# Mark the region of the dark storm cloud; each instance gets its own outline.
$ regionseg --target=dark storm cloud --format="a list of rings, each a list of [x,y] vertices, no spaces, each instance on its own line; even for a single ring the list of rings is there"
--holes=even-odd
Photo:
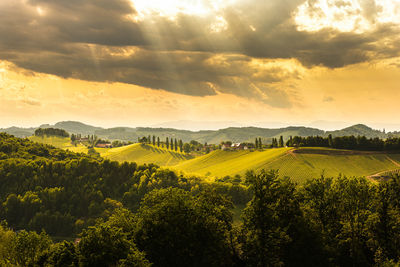
[[[235,5],[225,8],[219,15],[223,17],[227,24],[220,29],[213,30],[215,14],[201,17],[193,15],[179,14],[172,20],[165,17],[156,15],[137,21],[132,18],[138,14],[129,0],[3,0],[0,4],[0,59],[11,61],[19,67],[34,71],[52,74],[67,78],[97,81],[122,82],[189,95],[199,96],[212,95],[222,92],[260,100],[272,106],[286,108],[291,106],[290,93],[284,88],[278,88],[276,84],[289,79],[297,79],[301,76],[294,71],[288,71],[281,67],[258,67],[253,65],[254,59],[266,60],[273,59],[298,59],[306,68],[318,65],[336,68],[377,58],[393,57],[399,55],[399,45],[395,42],[398,35],[398,28],[388,24],[377,28],[375,32],[362,33],[343,33],[330,29],[313,32],[298,31],[293,20],[293,13],[304,0],[277,1],[266,1],[244,0]],[[369,19],[373,20],[377,11],[376,7],[364,10]],[[385,38],[385,45],[379,42]]]

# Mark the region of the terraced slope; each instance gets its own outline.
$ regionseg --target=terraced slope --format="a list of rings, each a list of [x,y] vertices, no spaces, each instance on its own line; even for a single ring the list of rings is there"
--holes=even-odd
[[[392,170],[398,168],[396,164],[400,159],[400,155],[396,154],[372,153],[362,153],[358,154],[354,153],[342,153],[339,149],[339,153],[319,153],[322,151],[316,151],[313,153],[297,153],[300,151],[294,151],[295,153],[290,153],[276,161],[269,164],[268,167],[272,169],[279,169],[280,175],[287,176],[300,183],[307,179],[318,177],[322,174],[326,176],[337,176],[340,174],[347,176],[370,176],[377,173],[388,170]]]
[[[191,159],[191,157],[182,153],[172,151],[150,145],[136,144],[131,145],[122,147],[107,149],[102,149],[96,148],[102,157],[112,160],[122,162],[126,161],[131,162],[135,162],[139,164],[150,163],[154,163],[161,166],[172,166],[184,161]]]
[[[244,174],[247,170],[252,169],[256,170],[266,168],[269,163],[274,161],[285,155],[291,149],[285,148],[279,148],[275,149],[270,149],[263,151],[224,151],[220,150],[214,151],[206,155],[192,159],[193,160],[186,161],[174,167],[176,169],[191,173],[202,175],[221,177],[227,175]]]
[[[308,179],[318,177],[322,174],[329,176],[337,176],[340,174],[348,176],[369,176],[384,171],[398,169],[400,160],[400,154],[388,154],[329,149],[301,149],[293,150],[281,148],[279,149],[271,149],[260,152],[238,151],[215,151],[207,155],[203,156],[181,163],[174,167],[185,172],[218,177],[222,177],[228,175],[243,175],[249,169],[257,170],[262,169],[278,169],[281,176],[289,176],[295,181],[300,183]]]

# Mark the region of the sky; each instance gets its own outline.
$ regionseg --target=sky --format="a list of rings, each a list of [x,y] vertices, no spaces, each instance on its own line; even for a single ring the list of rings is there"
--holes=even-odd
[[[211,122],[229,122],[240,125],[254,125],[267,127],[273,125],[308,125],[316,121],[331,122],[331,126],[360,123],[400,129],[398,116],[400,93],[400,0],[213,0],[177,0],[167,1],[143,0],[1,0],[0,5],[0,127],[21,126],[26,127],[66,120],[76,120],[103,127],[122,126],[147,126],[176,121]]]

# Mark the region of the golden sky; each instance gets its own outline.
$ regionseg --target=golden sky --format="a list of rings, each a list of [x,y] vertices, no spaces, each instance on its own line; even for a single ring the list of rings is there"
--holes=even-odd
[[[0,4],[0,127],[16,126],[33,126],[65,120],[76,120],[100,126],[146,126],[171,121],[185,120],[198,121],[233,121],[245,125],[249,124],[267,126],[270,121],[298,125],[320,120],[336,122],[398,124],[398,102],[400,98],[400,0],[315,0],[263,1],[251,0],[209,1],[103,0],[63,1],[41,0],[2,0]]]

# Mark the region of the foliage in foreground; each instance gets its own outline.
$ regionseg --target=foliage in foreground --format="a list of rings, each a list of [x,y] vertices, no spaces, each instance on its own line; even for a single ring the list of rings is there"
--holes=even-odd
[[[279,178],[274,171],[263,171],[259,173],[248,173],[247,181],[254,194],[243,213],[243,223],[238,226],[232,226],[231,202],[213,190],[206,190],[196,195],[177,188],[155,189],[145,195],[138,210],[134,213],[126,209],[118,209],[105,221],[90,227],[82,232],[80,243],[74,244],[66,241],[53,244],[47,235],[23,231],[16,233],[3,226],[0,231],[0,248],[1,264],[52,266],[159,266],[395,266],[400,260],[400,177],[395,177],[391,180],[375,185],[363,178],[328,178],[322,177],[308,181],[303,187],[298,187],[287,178]]]

